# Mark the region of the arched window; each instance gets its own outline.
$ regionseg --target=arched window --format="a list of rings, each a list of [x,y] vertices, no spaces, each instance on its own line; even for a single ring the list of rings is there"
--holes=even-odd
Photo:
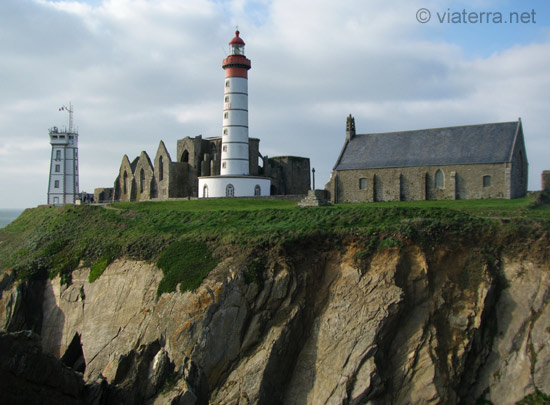
[[[203,198],[208,198],[208,186],[205,184],[203,188]]]
[[[438,169],[435,174],[435,187],[438,189],[443,189],[444,187],[444,176],[443,172],[439,169]]]
[[[260,185],[256,185],[254,189],[254,195],[257,196],[261,196],[261,189]]]
[[[187,163],[189,162],[189,152],[186,150],[185,149],[182,155],[182,162]]]
[[[162,181],[163,179],[163,173],[164,169],[163,164],[163,158],[161,155],[159,158],[159,169],[158,167],[159,173],[159,181]]]
[[[144,189],[145,177],[144,170],[143,167],[140,171],[140,192],[142,193]]]
[[[232,184],[228,184],[226,187],[226,197],[233,197],[234,195],[234,186]]]
[[[128,176],[127,171],[124,171],[123,180],[123,194],[127,194],[128,186],[127,188]]]

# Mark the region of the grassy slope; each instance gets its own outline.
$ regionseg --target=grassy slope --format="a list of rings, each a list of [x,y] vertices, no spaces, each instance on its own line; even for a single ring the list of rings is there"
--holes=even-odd
[[[129,203],[118,203],[106,208],[95,206],[40,207],[26,211],[15,221],[0,232],[0,271],[13,267],[21,278],[61,274],[67,282],[72,271],[81,261],[92,267],[91,279],[97,277],[116,256],[155,261],[159,260],[166,275],[174,278],[169,269],[181,268],[185,260],[196,257],[208,257],[208,251],[215,247],[229,244],[253,247],[260,246],[289,245],[308,237],[337,242],[347,237],[362,237],[370,248],[380,245],[389,247],[399,245],[403,240],[412,239],[421,243],[433,243],[443,236],[493,234],[522,234],[536,236],[550,230],[550,206],[531,207],[533,196],[516,200],[434,201],[358,204],[345,204],[329,207],[303,209],[288,201],[234,199]],[[180,240],[194,241],[194,251],[175,255],[176,249],[165,249]]]

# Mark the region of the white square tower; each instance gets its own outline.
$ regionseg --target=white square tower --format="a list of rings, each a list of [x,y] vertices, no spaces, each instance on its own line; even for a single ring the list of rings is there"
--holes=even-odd
[[[78,151],[78,133],[72,130],[72,108],[68,109],[70,115],[69,126],[69,130],[59,130],[56,126],[49,130],[51,148],[51,157],[49,181],[47,197],[48,204],[60,205],[67,204],[74,204],[79,197]],[[60,111],[65,109],[64,106]]]

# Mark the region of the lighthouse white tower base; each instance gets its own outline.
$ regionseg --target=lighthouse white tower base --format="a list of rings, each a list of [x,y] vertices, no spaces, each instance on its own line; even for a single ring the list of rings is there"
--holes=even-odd
[[[234,197],[263,196],[270,196],[270,178],[251,176],[222,176],[199,177],[198,188],[199,194],[199,198]]]

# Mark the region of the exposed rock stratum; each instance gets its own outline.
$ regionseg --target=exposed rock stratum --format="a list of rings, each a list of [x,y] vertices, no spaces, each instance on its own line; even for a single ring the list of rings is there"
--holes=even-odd
[[[81,268],[73,273],[71,285],[62,285],[59,279],[18,283],[6,272],[1,280],[0,325],[7,333],[30,328],[40,335],[43,355],[59,358],[77,377],[74,390],[64,387],[62,392],[80,403],[211,404],[381,404],[474,403],[481,398],[496,404],[514,403],[538,391],[550,395],[550,263],[547,256],[530,252],[521,255],[502,252],[490,259],[481,247],[441,246],[425,251],[415,244],[379,250],[364,256],[352,241],[337,249],[305,246],[291,252],[275,249],[260,253],[265,264],[261,281],[251,281],[244,276],[251,256],[236,255],[225,259],[207,277],[197,291],[166,293],[157,298],[157,287],[163,273],[151,263],[125,260],[115,260],[93,284],[88,281],[89,269]],[[13,367],[3,364],[1,374],[15,375]]]

